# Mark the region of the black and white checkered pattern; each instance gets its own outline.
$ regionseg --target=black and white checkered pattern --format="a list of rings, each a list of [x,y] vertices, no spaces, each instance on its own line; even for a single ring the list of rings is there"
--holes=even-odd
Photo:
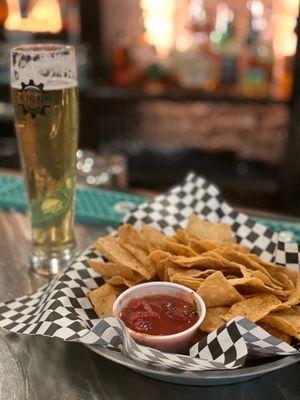
[[[69,341],[77,341],[88,344],[95,344],[112,348],[122,348],[123,353],[132,359],[155,366],[190,371],[213,369],[230,369],[242,366],[248,353],[262,356],[300,354],[293,347],[271,336],[257,325],[242,317],[237,317],[202,340],[191,348],[189,356],[168,354],[136,344],[129,335],[122,321],[113,317],[99,320],[86,294],[103,284],[103,279],[92,269],[88,267],[87,259],[101,256],[92,249],[88,249],[59,276],[50,283],[31,295],[0,304],[0,327],[12,332],[27,334],[35,334],[59,338]],[[281,264],[285,264],[294,269],[299,268],[299,245],[279,242],[277,235],[264,226],[254,222],[249,217],[233,210],[222,198],[217,188],[194,174],[190,174],[181,186],[176,187],[165,195],[159,196],[152,202],[141,206],[125,220],[137,226],[141,220],[151,224],[168,234],[174,234],[176,228],[185,226],[190,213],[195,213],[212,221],[219,221],[230,224],[240,243],[250,246],[256,253],[268,260],[275,260]]]
[[[103,283],[103,279],[93,270],[87,266],[87,259],[93,257],[99,257],[90,248],[86,253],[81,256],[62,274],[55,279],[48,285],[41,288],[30,296],[26,296],[0,305],[0,327],[12,332],[30,334],[41,334],[45,336],[52,336],[60,338],[64,340],[77,340],[87,334],[92,327],[98,320],[98,318],[86,295],[89,291],[98,287]]]
[[[295,348],[273,336],[270,336],[270,334],[260,327],[249,320],[245,318],[238,317],[234,319],[241,334],[247,345],[250,354],[260,356],[267,356],[297,354],[295,351]]]
[[[277,252],[276,250],[275,260],[276,264],[286,266],[292,270],[299,272],[300,264],[300,244],[296,243],[287,243],[279,241],[278,240]]]
[[[94,340],[98,338],[97,344],[108,347],[123,348],[123,353],[132,359],[155,366],[170,368],[175,368],[180,370],[191,371],[218,369],[234,369],[242,366],[248,354],[257,355],[259,350],[261,350],[260,356],[267,349],[267,355],[281,355],[298,354],[298,351],[286,343],[279,340],[271,336],[265,331],[245,318],[239,317],[234,319],[214,332],[211,333],[191,348],[189,356],[166,353],[139,345],[135,343],[128,333],[122,321],[113,317],[109,317],[100,321],[91,331],[87,336],[80,340],[85,343],[95,343]]]
[[[164,195],[157,196],[151,203],[143,204],[124,219],[124,222],[130,223],[138,227],[141,221],[145,223],[150,224],[161,230],[166,234],[171,235],[175,234],[176,229],[185,227],[189,216],[194,213],[205,219],[214,222],[222,222],[230,225],[239,243],[251,248],[253,252],[262,258],[267,261],[275,261],[286,266],[299,269],[299,264],[300,250],[297,245],[284,243],[278,240],[278,234],[267,227],[259,223],[254,221],[246,215],[235,211],[229,204],[225,202],[218,188],[212,184],[208,183],[205,179],[194,174],[190,173],[181,186],[175,187]]]

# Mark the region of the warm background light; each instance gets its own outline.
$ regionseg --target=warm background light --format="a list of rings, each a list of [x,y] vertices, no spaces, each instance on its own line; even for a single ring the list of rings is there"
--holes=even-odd
[[[140,0],[140,7],[141,7],[144,20],[145,34],[145,38],[148,43],[154,45],[157,51],[158,55],[162,57],[168,54],[174,43],[174,23],[173,23],[177,0]]]
[[[62,22],[59,1],[57,0],[38,0],[29,2],[29,11],[26,18],[22,18],[21,16],[19,0],[7,0],[8,10],[8,16],[4,24],[5,28],[8,30],[14,30],[36,32],[44,32],[57,33],[61,31],[62,27]]]
[[[140,5],[142,12],[144,22],[145,34],[145,38],[148,43],[154,45],[160,57],[166,57],[174,45],[180,51],[186,51],[191,45],[193,40],[190,33],[187,29],[187,23],[189,12],[192,2],[191,0],[140,0]],[[255,11],[258,15],[264,12],[263,3],[267,8],[272,10],[271,27],[273,37],[274,57],[284,57],[292,55],[295,53],[297,39],[294,30],[299,8],[299,0],[268,0],[264,2],[258,1],[251,1]],[[248,23],[248,16],[244,14],[246,13],[248,0],[244,0],[239,4],[234,0],[227,0],[225,3],[226,7],[230,6],[236,13],[236,19],[238,40],[242,40],[241,35],[244,34],[245,27]],[[220,0],[211,0],[205,2],[210,18],[214,18],[216,8],[220,6]],[[239,10],[243,11],[243,15],[239,14]],[[260,23],[265,21],[262,17]],[[202,0],[198,2],[202,5]]]
[[[299,8],[299,0],[278,0],[274,1],[273,30],[274,34],[273,43],[275,55],[281,57],[291,56],[295,54],[297,42],[297,37],[295,31],[296,23],[296,19],[298,14]]]

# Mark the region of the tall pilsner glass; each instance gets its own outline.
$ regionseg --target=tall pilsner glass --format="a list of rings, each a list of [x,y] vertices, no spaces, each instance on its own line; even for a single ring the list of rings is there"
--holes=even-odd
[[[37,273],[48,275],[56,274],[73,258],[75,250],[74,229],[74,205],[75,199],[76,165],[75,160],[78,138],[78,114],[76,57],[74,47],[62,45],[40,44],[42,45],[26,45],[14,48],[11,54],[11,80],[12,98],[15,114],[15,125],[27,190],[32,231],[32,249],[30,257],[31,265]]]

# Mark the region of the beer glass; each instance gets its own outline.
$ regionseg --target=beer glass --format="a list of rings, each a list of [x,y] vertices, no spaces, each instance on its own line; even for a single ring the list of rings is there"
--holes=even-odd
[[[74,256],[75,249],[74,228],[74,213],[76,170],[76,153],[78,138],[78,115],[76,59],[74,47],[62,45],[41,44],[20,46],[12,49],[11,58],[11,81],[12,99],[15,115],[15,126],[28,196],[29,212],[32,230],[32,248],[30,256],[30,264],[37,273],[48,275],[57,274]]]

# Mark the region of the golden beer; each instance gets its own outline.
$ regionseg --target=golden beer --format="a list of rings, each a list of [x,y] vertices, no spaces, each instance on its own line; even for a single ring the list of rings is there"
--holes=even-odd
[[[30,258],[31,264],[35,271],[44,274],[52,274],[58,272],[60,268],[66,265],[74,255],[75,246],[74,233],[74,214],[76,171],[76,153],[78,138],[78,112],[75,52],[71,46],[55,45],[26,45],[12,50],[11,75],[12,100],[15,112],[15,126],[27,191],[30,218],[32,229],[32,250]]]
[[[22,91],[12,88],[12,96],[15,112],[15,125],[27,187],[34,245],[44,250],[58,250],[74,241],[73,230],[76,170],[75,159],[78,137],[78,130],[77,87],[46,90],[37,97],[36,89],[27,88],[26,97]],[[43,113],[32,114],[25,108],[30,98],[47,105]]]

